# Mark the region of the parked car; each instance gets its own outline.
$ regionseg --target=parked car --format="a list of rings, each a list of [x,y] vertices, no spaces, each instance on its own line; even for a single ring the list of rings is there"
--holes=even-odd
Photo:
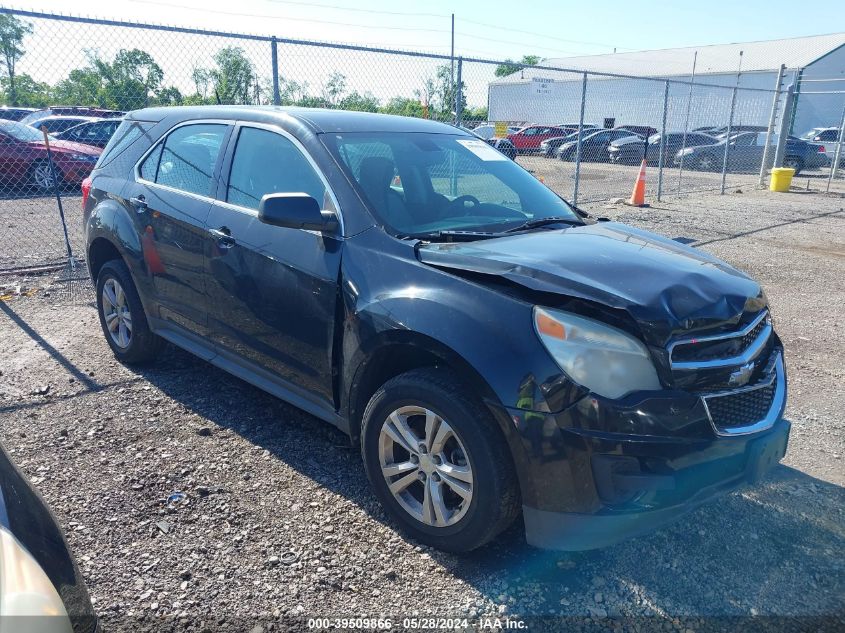
[[[555,137],[565,136],[569,133],[566,129],[552,126],[532,125],[523,128],[515,133],[509,134],[507,138],[512,142],[518,153],[534,153],[540,151],[540,145],[544,140]]]
[[[834,160],[839,140],[839,129],[834,127],[815,127],[799,137],[802,140],[815,144],[821,145],[825,148],[825,152],[831,162]],[[839,166],[845,166],[845,144],[840,151],[840,157]]]
[[[53,174],[50,166],[42,132],[20,122],[0,121],[0,181],[7,184],[33,186],[42,192],[53,191]],[[63,184],[78,184],[91,172],[101,152],[99,148],[66,141],[55,140],[51,142],[51,148],[57,173]]]
[[[104,148],[121,123],[121,119],[112,118],[110,119],[96,120],[83,123],[66,129],[53,135],[57,139],[77,142],[96,147]]]
[[[82,576],[57,521],[42,499],[12,462],[4,449],[0,445],[0,620],[3,624],[3,631],[48,631],[58,633],[94,633],[98,630],[97,619]]]
[[[636,125],[626,125],[622,126],[618,126],[614,129],[627,131],[643,138],[648,138],[659,131],[655,128],[650,126]]]
[[[729,143],[727,169],[731,172],[758,172],[762,164],[767,132],[744,132],[731,137]],[[830,161],[824,150],[824,146],[811,144],[794,137],[788,137],[782,166],[793,168],[797,174],[806,169],[816,169],[828,166]],[[684,155],[684,165],[692,169],[707,171],[719,171],[723,168],[726,140],[721,140],[714,144],[687,148],[678,152],[674,160],[674,164],[680,164],[680,157]],[[778,140],[778,134],[772,134],[770,141],[772,159]]]
[[[50,106],[52,107],[35,110],[22,119],[21,122],[31,125],[33,121],[41,119],[50,116],[81,116],[97,118],[121,118],[126,112],[101,108],[82,106]]]
[[[495,125],[491,124],[482,124],[471,129],[472,133],[484,140],[488,140],[495,137]],[[507,134],[513,134],[518,132],[521,128],[516,126],[507,126]]]
[[[584,136],[581,143],[581,160],[589,162],[607,162],[611,159],[608,149],[613,141],[633,137],[642,143],[642,138],[632,134],[630,131],[621,129],[603,129]],[[556,152],[556,157],[565,161],[576,161],[577,149],[577,134],[574,139],[568,140],[560,146]]]
[[[703,145],[711,145],[718,142],[714,137],[705,134],[693,132],[668,132],[665,138],[663,160],[665,166],[671,165],[677,152],[685,147],[693,147]],[[628,137],[612,142],[608,148],[608,151],[611,161],[626,164],[639,164],[643,158],[644,142],[637,137]],[[646,157],[647,163],[651,165],[659,165],[660,159],[661,134],[655,134],[648,138]]]
[[[727,125],[715,128],[708,134],[718,138],[724,138],[728,133],[729,128],[731,136],[744,132],[767,132],[768,128],[766,126],[748,125],[744,125],[734,124],[736,125],[727,126]]]
[[[578,126],[565,136],[553,137],[545,140],[540,143],[539,152],[545,156],[550,158],[555,157],[560,146],[571,141],[577,141],[578,135]],[[581,136],[585,137],[600,130],[601,129],[591,125],[589,126],[584,126],[581,132]],[[563,128],[567,130],[570,128]]]
[[[360,449],[370,483],[389,516],[418,542],[450,551],[467,551],[488,542],[522,514],[529,544],[552,548],[582,549],[603,546],[675,518],[714,494],[757,480],[784,455],[790,424],[782,418],[787,390],[781,342],[773,330],[764,293],[756,281],[705,252],[624,224],[593,221],[500,153],[454,127],[428,120],[334,110],[204,106],[148,109],[129,114],[82,189],[86,261],[96,285],[96,302],[104,337],[119,361],[133,364],[153,360],[166,340],[342,429]]]
[[[0,119],[5,120],[17,121],[37,110],[33,108],[11,107],[3,105],[5,106],[0,106]]]
[[[462,131],[472,135],[498,150],[507,157],[513,161],[516,157],[517,153],[512,143],[506,138],[499,138],[493,137],[486,139],[476,134],[475,131],[463,126],[455,126]]]
[[[42,118],[36,118],[27,124],[41,132],[42,127],[46,127],[48,134],[57,134],[83,123],[94,122],[101,120],[97,118],[75,115],[49,115]]]

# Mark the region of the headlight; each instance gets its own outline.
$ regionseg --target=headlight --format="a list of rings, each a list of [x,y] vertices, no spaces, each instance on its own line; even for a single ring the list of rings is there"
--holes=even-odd
[[[44,630],[37,620],[31,624],[24,616],[42,616],[49,625],[49,630],[58,633],[72,633],[72,627],[62,600],[44,571],[32,556],[4,527],[0,526],[0,621],[6,618],[10,621],[21,620],[21,626],[27,630]]]
[[[535,329],[541,341],[560,367],[572,380],[599,395],[615,399],[634,391],[645,390],[660,390],[661,386],[648,350],[642,342],[621,330],[590,319],[564,312],[535,306],[534,311]]]

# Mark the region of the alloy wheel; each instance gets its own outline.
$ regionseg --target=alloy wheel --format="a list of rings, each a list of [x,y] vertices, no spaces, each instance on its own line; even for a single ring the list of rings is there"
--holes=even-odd
[[[54,183],[53,174],[50,165],[46,163],[39,163],[33,170],[33,181],[37,187],[43,190],[51,189]]]
[[[123,349],[129,348],[132,338],[132,317],[124,290],[118,280],[109,277],[103,285],[102,294],[102,306],[103,316],[109,333],[114,343]]]
[[[418,406],[404,406],[393,411],[383,423],[379,438],[379,458],[381,470],[391,494],[405,511],[423,524],[434,527],[447,527],[455,524],[466,514],[473,497],[473,473],[463,443],[448,422],[431,410]]]

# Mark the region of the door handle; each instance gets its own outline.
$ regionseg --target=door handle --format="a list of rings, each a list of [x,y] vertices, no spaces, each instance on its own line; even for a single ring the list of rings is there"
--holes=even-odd
[[[231,235],[230,229],[224,226],[216,229],[209,229],[208,231],[211,236],[217,240],[218,245],[222,248],[230,248],[236,245],[236,240]]]
[[[139,195],[136,197],[132,197],[129,201],[138,213],[144,212],[148,207],[144,195]]]

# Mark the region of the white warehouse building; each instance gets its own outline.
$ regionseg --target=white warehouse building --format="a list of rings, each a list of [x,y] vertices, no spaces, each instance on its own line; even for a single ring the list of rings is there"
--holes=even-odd
[[[734,125],[767,125],[771,115],[773,95],[780,66],[786,66],[781,88],[795,84],[797,104],[790,125],[791,134],[799,134],[813,127],[839,127],[845,106],[845,33],[756,42],[618,53],[576,57],[544,59],[539,66],[581,71],[571,72],[529,67],[491,82],[488,87],[489,120],[553,125],[578,123],[580,117],[583,71],[626,75],[622,78],[590,74],[587,81],[584,122],[605,127],[625,125],[647,125],[661,129],[666,81],[670,79],[666,112],[666,131],[728,125],[730,117],[733,88],[738,85],[733,121]],[[783,109],[781,100],[778,119]]]

